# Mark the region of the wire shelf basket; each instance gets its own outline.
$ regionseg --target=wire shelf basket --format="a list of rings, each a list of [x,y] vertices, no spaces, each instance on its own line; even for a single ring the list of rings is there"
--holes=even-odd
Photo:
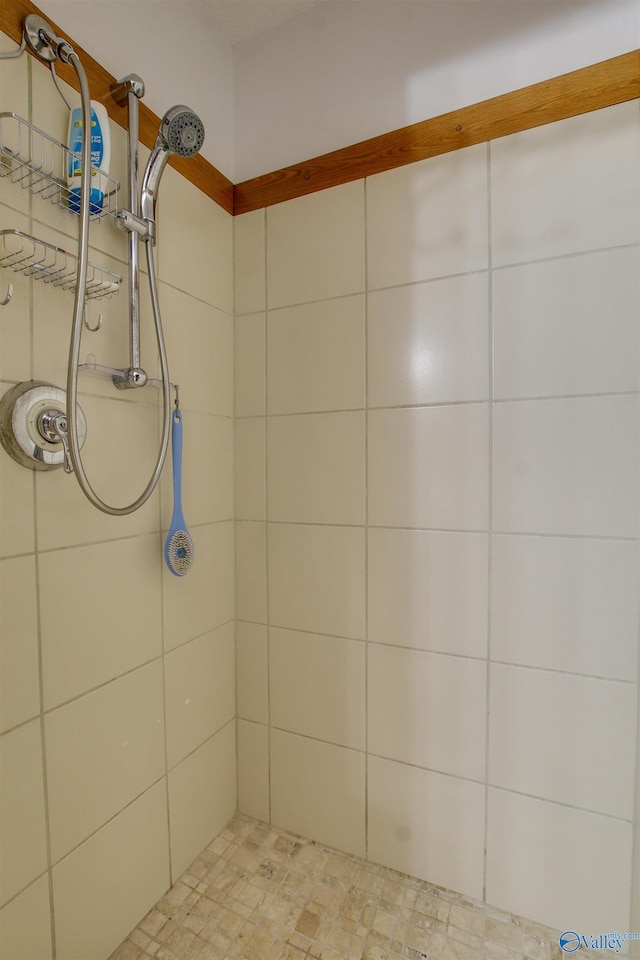
[[[11,230],[0,230],[0,266],[43,281],[70,291],[75,291],[76,285],[77,257],[52,244],[45,242],[20,231]],[[119,292],[122,279],[121,276],[89,262],[87,266],[86,300],[94,300],[112,297]]]
[[[12,112],[1,112],[0,117],[0,175],[41,197],[77,214],[79,206],[77,196],[73,195],[67,183],[67,175],[70,160],[78,156],[61,143]],[[104,197],[100,210],[93,202],[90,209],[91,219],[97,220],[106,216],[116,217],[117,213],[117,198],[119,182],[100,172]]]

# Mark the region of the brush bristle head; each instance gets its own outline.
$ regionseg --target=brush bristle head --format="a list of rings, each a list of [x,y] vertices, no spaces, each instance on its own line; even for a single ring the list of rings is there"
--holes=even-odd
[[[186,531],[178,530],[173,533],[167,540],[165,547],[165,556],[167,564],[171,572],[177,576],[183,576],[187,574],[191,568],[194,558],[194,546],[190,536]]]

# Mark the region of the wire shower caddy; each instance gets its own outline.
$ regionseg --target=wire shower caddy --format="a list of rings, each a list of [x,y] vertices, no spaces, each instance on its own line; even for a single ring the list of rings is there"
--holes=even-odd
[[[81,156],[72,152],[63,144],[39,129],[13,112],[0,112],[0,177],[4,177],[37,195],[68,210],[70,209],[70,189],[67,183],[67,175],[70,160]],[[104,198],[101,210],[91,209],[91,219],[98,220],[106,216],[116,217],[118,209],[117,201],[119,184],[116,180],[100,172],[104,188]]]
[[[77,257],[61,248],[15,229],[0,230],[0,266],[73,292],[76,286]],[[85,300],[95,300],[111,297],[119,292],[122,278],[114,273],[89,262],[87,272]]]

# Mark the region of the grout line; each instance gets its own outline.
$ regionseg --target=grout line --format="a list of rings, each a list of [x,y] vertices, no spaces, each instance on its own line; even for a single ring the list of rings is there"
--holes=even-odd
[[[474,406],[501,406],[512,404],[570,401],[615,399],[628,397],[633,398],[640,396],[640,390],[626,390],[624,391],[606,391],[587,393],[532,395],[520,397],[482,397],[465,400],[440,400],[399,404],[377,405],[281,412],[269,414],[269,419],[278,419],[340,415],[359,413],[377,413],[447,409]],[[259,415],[252,414],[239,417],[239,420],[257,419]]]
[[[489,797],[490,717],[492,608],[493,564],[493,516],[494,512],[493,495],[494,425],[494,405],[491,401],[489,411],[488,434],[488,526],[487,549],[487,602],[486,647],[487,656],[485,696],[485,731],[484,838],[482,899],[487,902],[487,880],[489,845]],[[491,173],[491,155],[490,142],[486,147],[487,171],[487,216],[488,292],[488,344],[489,394],[492,402],[494,394],[493,312],[493,251]]]
[[[635,772],[635,816],[632,824],[631,851],[631,859],[632,863],[630,893],[630,921],[632,929],[639,930],[640,926],[640,655],[638,661],[638,667],[636,680],[637,684],[637,697],[636,701],[637,711]],[[638,649],[640,652],[640,594],[638,600]],[[640,950],[637,950],[636,957],[640,958]]]
[[[152,789],[168,779],[166,772],[162,774],[149,783],[133,797],[127,801],[124,805],[88,834],[58,858],[52,866],[57,866],[112,822]],[[224,730],[230,724],[234,722],[234,717],[232,716],[213,732],[186,754],[170,768],[170,772],[176,769]],[[169,861],[170,876],[173,872],[170,858]],[[29,886],[35,881],[30,881]],[[172,880],[171,885],[176,881]]]
[[[269,307],[268,260],[269,247],[268,238],[269,217],[267,207],[263,212],[264,264],[264,330],[263,334],[264,360],[264,473],[262,479],[264,487],[265,570],[265,608],[266,630],[266,673],[267,703],[267,774],[268,822],[272,824],[272,767],[271,744],[271,665],[269,585],[269,484],[268,479],[269,453],[268,430],[269,398],[268,382],[269,368],[268,337]]]
[[[408,526],[396,524],[377,524],[369,523],[369,530],[378,530],[421,533],[428,534],[442,534],[486,536],[491,533],[498,536],[605,542],[610,543],[638,543],[638,536],[619,536],[599,534],[543,533],[535,531],[514,531],[495,529],[491,532],[488,527],[475,529]],[[364,523],[342,523],[323,521],[269,520],[268,524],[284,526],[305,527],[332,527],[364,530]],[[243,519],[238,522],[249,523],[260,523],[264,521],[251,519]]]
[[[623,823],[631,823],[630,819],[618,815],[606,813],[589,807],[581,806],[546,796],[527,792],[482,779],[451,772],[439,768],[422,765],[417,763],[384,754],[371,751],[369,756],[430,774],[470,783],[483,787],[500,790],[506,793],[539,801],[601,817]],[[277,725],[273,725],[272,729],[300,739],[323,744],[364,756],[365,749],[333,741]],[[246,721],[262,726],[258,721]]]
[[[280,624],[271,624],[272,629],[313,637],[334,639],[354,644],[362,644],[370,647],[380,647],[391,650],[398,650],[435,657],[445,657],[449,659],[479,663],[487,662],[487,656],[478,656],[452,651],[414,646],[383,640],[334,634]],[[626,678],[571,671],[559,668],[492,658],[491,665],[508,667],[523,670],[588,680],[619,684],[623,686],[636,686],[636,678]],[[260,622],[240,620],[239,622],[263,626]]]
[[[478,275],[487,273],[488,269],[477,269],[438,275],[401,283],[369,288],[365,285],[365,289],[345,294],[291,303],[287,303],[271,308],[273,312],[284,310],[295,309],[301,307],[360,296],[428,284],[467,276]],[[595,255],[629,249],[633,250],[638,248],[638,243],[629,243],[601,247],[559,254],[552,256],[516,261],[512,263],[494,265],[490,268],[496,271],[503,271],[521,267],[587,257]],[[237,317],[250,316],[260,312],[254,310],[241,313]],[[371,178],[362,178],[366,180]]]
[[[240,772],[239,733],[239,676],[237,599],[238,595],[237,532],[238,520],[237,491],[237,400],[237,321],[238,317],[236,299],[238,269],[237,268],[236,243],[238,224],[233,216],[231,229],[232,237],[233,329],[232,346],[232,372],[233,442],[232,465],[233,499],[233,564],[234,580],[233,584],[234,606],[233,632],[234,654],[235,719],[235,763],[236,811],[239,812]]]
[[[46,741],[45,713],[43,637],[43,608],[41,594],[41,572],[38,513],[38,487],[36,471],[33,471],[31,480],[32,484],[32,500],[36,627],[38,670],[39,714],[45,834],[46,869],[48,885],[50,936],[51,942],[51,960],[56,960],[57,952],[53,878],[53,867]],[[31,378],[34,379],[35,323],[34,284],[29,282],[29,341]],[[28,103],[28,113],[31,120],[33,109],[33,64],[30,57],[27,65]],[[28,203],[28,231],[33,234],[34,216],[33,212],[34,196],[29,190]]]
[[[597,534],[549,533],[535,531],[517,531],[494,529],[493,534],[497,536],[604,542],[609,543],[639,543],[639,538],[635,536],[620,536]],[[235,520],[231,517],[223,519],[190,524],[190,529],[227,524],[244,523],[262,523],[267,522],[272,524],[298,526],[333,526],[364,529],[364,524],[329,523],[325,521],[316,521],[266,520],[260,518],[246,517],[239,517]],[[368,523],[369,530],[379,530],[433,534],[474,535],[480,536],[489,534],[489,529],[472,529],[412,526]],[[152,536],[161,536],[168,531],[166,530],[143,531],[123,537],[76,543],[40,549],[38,554],[45,555],[65,551],[99,546]],[[0,556],[0,562],[32,556],[33,550]]]
[[[169,528],[160,527],[152,530],[145,530],[127,535],[110,538],[79,542],[38,549],[40,555],[46,555],[74,550],[119,543],[151,537],[161,537],[168,532]],[[203,521],[189,524],[190,529],[195,529],[233,523],[233,517],[228,517],[219,520]],[[8,555],[0,558],[0,562],[4,559],[13,559],[23,556],[30,556],[31,552]]]
[[[229,718],[221,723],[214,731],[210,733],[200,742],[199,742],[183,756],[169,767],[169,772],[172,772],[195,754],[203,747],[217,736],[232,723],[235,726],[236,717],[232,714]],[[150,786],[145,789],[150,789]]]
[[[67,706],[112,684],[160,660],[165,656],[170,656],[207,636],[220,630],[234,623],[234,619],[229,619],[189,639],[166,651],[161,652],[149,659],[135,665],[126,670],[95,685],[69,698],[44,709],[43,713],[45,717],[53,713],[57,710]],[[22,727],[36,719],[38,715],[34,714],[26,720],[3,731],[0,735],[2,737]]]
[[[364,261],[364,284],[365,288],[363,321],[364,325],[364,401],[365,405],[364,428],[364,610],[365,655],[364,660],[364,826],[364,858],[369,860],[369,671],[369,655],[370,649],[369,634],[369,461],[369,307],[368,239],[368,178],[363,180],[363,193],[364,215],[363,221]]]
[[[165,612],[165,580],[163,567],[164,557],[162,534],[160,539],[161,561],[158,565],[158,569],[160,600],[160,622],[162,693],[164,774],[167,833],[167,858],[170,885],[174,882],[172,854],[171,814],[169,784],[167,693],[167,673],[166,669],[167,643]],[[162,531],[162,486],[158,483],[157,511],[158,529]],[[158,408],[158,434],[161,430],[161,415]]]
[[[494,404],[504,405],[512,403],[523,404],[567,400],[606,400],[621,397],[636,397],[640,395],[639,390],[602,390],[590,393],[557,393],[533,394],[521,397],[472,397],[466,400],[447,400],[449,399],[417,401],[410,403],[364,404],[364,406],[344,407],[332,407],[304,410],[285,410],[269,414],[270,419],[281,419],[297,417],[317,417],[351,413],[362,413],[368,411],[376,413],[385,413],[389,411],[416,410],[428,410],[454,407],[487,406]],[[259,414],[244,414],[238,420],[256,420]],[[211,416],[223,416],[216,414],[211,414]]]

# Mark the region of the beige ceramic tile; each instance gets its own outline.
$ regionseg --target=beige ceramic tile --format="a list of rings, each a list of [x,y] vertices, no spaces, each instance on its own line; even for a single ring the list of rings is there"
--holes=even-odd
[[[236,624],[236,639],[238,716],[247,720],[263,723],[268,722],[268,656],[267,627],[259,624],[239,621]]]
[[[0,92],[0,112],[13,112],[23,119],[29,120],[29,58],[22,56],[20,58],[5,60],[2,64],[2,88]],[[10,175],[0,178],[0,201],[17,211],[27,214],[29,205],[29,191],[22,189],[18,183],[12,183]],[[19,137],[20,125],[15,121],[3,121],[3,142],[10,149],[18,151],[21,145]],[[0,51],[10,52],[16,49],[16,43],[6,35],[0,33]],[[6,222],[3,215],[0,229],[13,227],[10,222]]]
[[[92,354],[97,364],[118,369],[128,368],[130,364],[129,329],[129,311],[127,285],[126,248],[121,252],[125,259],[115,259],[90,245],[88,255],[89,263],[122,278],[120,292],[110,297],[90,303],[87,309],[87,321],[94,326],[102,315],[101,327],[97,333],[82,337],[80,352],[80,361],[83,365]],[[33,365],[36,376],[62,388],[66,388],[70,332],[74,310],[74,297],[73,292],[57,288],[48,283],[33,282]],[[159,392],[150,387],[143,390],[121,391],[116,389],[108,376],[102,377],[79,370],[78,393],[88,392],[135,405],[142,403],[153,404],[158,402]],[[140,337],[142,365],[150,378],[159,376],[155,330],[152,323],[151,299],[144,281],[140,289]],[[77,241],[52,228],[45,222],[34,221],[32,231],[38,238],[75,255]]]
[[[232,620],[235,612],[234,595],[234,559],[233,522],[224,522],[191,528],[190,532],[194,545],[194,562],[188,574],[183,577],[176,577],[163,565],[163,593],[165,652],[178,646]]]
[[[50,911],[48,878],[44,875],[0,911],[0,940],[3,956],[10,957],[14,960],[51,960],[52,955]]]
[[[45,803],[42,765],[40,724],[38,719],[0,737],[0,780],[3,786],[0,817],[3,828],[0,835],[1,861],[0,880],[0,903],[4,903],[37,878],[47,868],[47,857],[45,823]]]
[[[0,111],[13,111],[25,117],[28,109],[28,87],[29,83],[27,63],[28,59],[22,55],[16,58],[10,58],[3,61],[3,85],[0,97]],[[3,32],[0,32],[0,53],[17,53],[19,44]]]
[[[640,300],[639,252],[637,248],[626,248],[524,265],[495,271],[493,275],[493,309],[495,397],[534,397],[638,390],[640,382],[638,363],[638,304]]]
[[[87,419],[87,439],[81,455],[88,480],[98,496],[117,507],[128,505],[137,499],[148,484],[156,462],[160,444],[158,411],[153,405],[83,395],[78,399]],[[39,472],[36,479],[38,538],[40,548],[46,550],[147,533],[157,529],[159,521],[159,493],[157,488],[143,507],[128,516],[114,518],[96,509],[82,493],[75,476],[67,474],[60,468],[53,471]]]
[[[472,530],[486,529],[488,524],[489,493],[488,488],[488,457],[489,411],[484,403],[437,407],[370,411],[368,443],[369,522],[374,525]]]
[[[265,623],[267,618],[266,523],[239,521],[236,524],[236,593],[237,615],[239,619],[261,623]]]
[[[391,759],[474,780],[483,780],[485,771],[486,717],[486,662],[371,644],[368,649],[368,748],[371,753]]]
[[[637,172],[640,161],[640,133],[636,103],[631,101],[502,138],[491,144],[492,232],[494,265],[513,263],[638,242],[640,235],[638,213],[640,202],[640,189]]]
[[[34,473],[15,462],[3,448],[0,452],[0,502],[11,505],[11,510],[3,509],[0,513],[0,553],[3,557],[32,552],[34,547],[33,491],[34,485]],[[3,394],[11,385],[3,382],[0,386]]]
[[[171,860],[173,875],[176,876],[190,864],[204,847],[219,833],[236,809],[236,758],[235,723],[231,722],[173,769],[169,774],[169,801],[171,832]]]
[[[2,308],[2,322],[0,326],[0,379],[18,383],[31,377],[31,356],[30,281],[20,273],[14,272],[8,269],[3,269],[0,278],[0,299],[4,299],[8,294],[10,285],[14,286],[12,300]],[[27,217],[8,207],[0,205],[0,230],[18,230],[30,234]],[[0,237],[0,256],[11,253],[16,253],[22,248],[22,241],[15,237]],[[0,177],[0,197],[4,191],[4,181]]]
[[[169,885],[166,785],[159,783],[152,787],[53,868],[53,899],[56,921],[56,943],[58,958],[107,957],[139,920],[157,901]]]
[[[634,542],[542,537],[495,536],[492,550],[493,582],[491,651],[493,659],[554,670],[626,680],[635,675],[637,660],[638,607],[637,603],[638,559],[637,546]]]
[[[637,694],[634,684],[580,677],[554,672],[495,664],[491,666],[489,753],[489,780],[493,785],[596,812],[629,820],[633,817],[635,729]],[[593,771],[609,767],[616,770],[615,778],[594,776]]]
[[[257,210],[234,218],[235,312],[240,315],[265,309],[265,210]]]
[[[223,522],[194,527],[189,531],[193,540],[195,553],[193,565],[186,577],[175,577],[163,563],[164,586],[163,591],[165,650],[169,650],[227,623],[234,618],[234,565],[233,522]],[[207,603],[202,602],[203,597],[207,597]]]
[[[233,624],[228,624],[213,632],[181,646],[167,655],[165,664],[167,742],[167,762],[171,768],[204,742],[235,715],[235,696],[234,683],[235,661]]]
[[[368,375],[369,405],[386,406],[487,399],[489,394],[488,282],[485,272],[380,291],[370,294],[368,300]]]
[[[272,725],[292,732],[360,750],[365,747],[365,650],[362,642],[271,628],[269,638],[270,717]]]
[[[482,898],[484,839],[484,789],[483,785],[370,756],[368,770],[369,822],[369,857],[374,861],[478,899]]]
[[[487,649],[488,573],[488,539],[484,534],[370,528],[368,535],[368,639],[375,641],[469,656],[484,657]]]
[[[161,653],[160,569],[160,539],[155,535],[48,553],[40,556],[40,595],[43,610],[48,612],[42,623],[43,676],[45,708],[50,708],[130,670]],[[114,595],[118,597],[117,607],[113,602]],[[69,603],[70,591],[74,602]]]
[[[236,419],[235,426],[235,493],[236,513],[237,519],[254,520],[266,520],[266,429],[265,418]]]
[[[490,788],[488,803],[487,901],[499,904],[506,910],[519,910],[541,923],[560,929],[612,931],[629,929],[629,895],[631,875],[631,825],[620,820],[609,818],[505,791]],[[580,877],[589,878],[584,884],[575,880]]]
[[[233,416],[233,320],[231,315],[164,283],[159,286],[165,328],[165,335],[171,381],[180,385],[180,404],[186,411],[193,410],[227,416]]]
[[[265,415],[265,314],[258,313],[236,318],[235,327],[235,409],[236,417]]]
[[[488,264],[487,217],[487,146],[482,144],[373,176],[367,182],[368,289],[374,289],[438,277],[486,269]]]
[[[269,813],[269,756],[268,752],[269,730],[264,725],[239,719],[237,732],[238,742],[238,807],[242,812],[268,822],[270,818]]]
[[[346,524],[360,524],[364,523],[365,426],[364,413],[344,412],[270,418],[267,424],[267,455],[268,517],[274,521]]]
[[[183,447],[181,474],[183,511],[188,529],[199,524],[210,523],[232,519],[234,510],[233,471],[233,422],[231,418],[186,410],[182,410],[182,425]],[[174,506],[172,450],[170,446],[161,480],[162,526],[167,529],[170,525]]]
[[[365,576],[364,531],[360,528],[287,524],[269,524],[269,603],[270,621],[273,625],[357,639],[364,637],[365,625],[364,590]]]
[[[271,309],[287,305],[341,296],[362,291],[364,287],[364,194],[363,181],[357,181],[270,207],[267,211],[267,305]]]
[[[164,172],[159,192],[158,211],[158,241],[159,277],[163,281],[231,315],[233,308],[233,218],[176,171],[169,168]]]
[[[164,763],[163,684],[161,662],[157,660],[48,714],[45,719],[48,791],[52,857],[57,861],[106,822],[163,775]]]
[[[271,730],[271,785],[272,819],[275,824],[291,831],[356,855],[363,855],[365,838],[364,814],[365,770],[364,754],[348,749],[277,730]]]
[[[638,531],[638,405],[635,396],[528,401],[498,404],[494,412],[494,528],[501,531],[557,534],[624,537],[636,536]]]
[[[0,731],[4,731],[33,717],[39,712],[40,704],[38,673],[38,655],[36,577],[34,556],[0,560]]]
[[[364,296],[358,295],[270,311],[267,323],[268,363],[268,414],[295,413],[362,408],[364,404]]]

